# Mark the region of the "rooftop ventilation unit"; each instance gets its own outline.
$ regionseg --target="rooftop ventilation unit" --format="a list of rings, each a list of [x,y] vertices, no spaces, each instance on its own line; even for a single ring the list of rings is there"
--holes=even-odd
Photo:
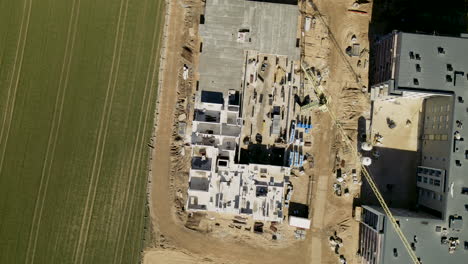
[[[437,48],[439,54],[445,54],[445,52],[444,48],[440,47]]]
[[[420,64],[416,64],[416,70],[417,72],[421,72],[421,68]]]

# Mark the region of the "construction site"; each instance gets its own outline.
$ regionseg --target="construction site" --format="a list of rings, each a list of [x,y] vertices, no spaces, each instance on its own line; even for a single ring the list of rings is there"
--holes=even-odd
[[[149,181],[149,206],[152,222],[143,261],[149,263],[362,263],[363,258],[360,240],[361,207],[355,204],[361,198],[361,188],[368,187],[369,195],[377,195],[377,203],[384,200],[366,168],[370,164],[361,152],[373,135],[371,102],[368,78],[370,64],[368,30],[373,4],[367,1],[320,1],[177,0],[167,2],[166,33],[162,61],[160,94],[156,116],[157,125]],[[372,161],[380,154],[374,151]]]

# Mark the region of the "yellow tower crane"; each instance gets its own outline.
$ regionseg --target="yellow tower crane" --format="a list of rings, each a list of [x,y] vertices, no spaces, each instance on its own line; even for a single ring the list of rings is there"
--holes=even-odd
[[[367,167],[361,164],[362,172],[366,179],[373,192],[377,198],[386,215],[392,224],[395,231],[401,240],[414,264],[421,264],[411,247],[410,244],[404,235],[397,222],[385,201],[370,173],[367,169]],[[328,97],[324,106],[327,109],[332,119],[347,145],[354,154],[360,160],[361,156],[357,149],[347,136],[343,128],[339,122],[335,115],[329,106],[329,102]],[[306,78],[311,82],[312,87],[317,94],[324,93],[315,85],[316,79],[312,76],[311,76],[302,63],[301,66]]]

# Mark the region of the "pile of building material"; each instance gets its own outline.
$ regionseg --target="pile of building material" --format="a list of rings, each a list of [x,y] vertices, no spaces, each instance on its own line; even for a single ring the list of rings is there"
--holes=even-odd
[[[346,258],[342,254],[340,255],[339,251],[343,246],[343,241],[336,233],[332,236],[330,236],[329,240],[330,248],[334,251],[336,255],[339,255],[339,260],[341,264],[345,264],[347,263]]]
[[[289,203],[291,200],[294,189],[292,184],[289,182],[287,186],[286,194],[286,198],[284,202],[285,209],[289,207]]]
[[[294,232],[295,234],[295,238],[298,240],[303,240],[305,239],[306,231],[307,230],[302,229],[298,229]]]
[[[441,244],[448,244],[448,249],[450,254],[453,254],[456,250],[458,246],[460,243],[459,239],[456,237],[452,237],[448,238],[446,237],[442,237],[441,240]]]
[[[337,255],[339,251],[339,249],[343,246],[343,242],[341,238],[335,235],[334,236],[330,236],[329,241],[331,248]]]
[[[336,172],[336,179],[334,184],[333,185],[333,190],[335,194],[335,195],[340,196],[344,195],[345,196],[349,196],[350,194],[349,190],[350,186],[348,182],[352,179],[352,183],[356,185],[362,185],[362,181],[358,179],[357,173],[356,169],[352,169],[349,173],[343,173],[341,168],[338,168]]]

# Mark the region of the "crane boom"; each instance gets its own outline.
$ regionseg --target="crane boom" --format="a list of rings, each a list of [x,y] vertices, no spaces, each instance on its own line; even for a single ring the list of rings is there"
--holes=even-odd
[[[395,231],[405,247],[410,257],[414,264],[420,264],[420,262],[415,254],[393,215],[385,201],[378,188],[370,173],[367,169],[367,167],[361,164],[362,172],[369,184],[372,190],[380,204],[383,210],[386,215],[390,220]],[[345,133],[345,132],[335,115],[331,110],[329,106],[329,100],[327,100],[324,107],[328,108],[328,112],[343,138],[348,146],[352,151],[359,160],[361,156],[360,154]],[[302,63],[301,65],[302,70],[309,81],[315,82],[315,78],[310,75]],[[317,94],[321,93],[313,83],[311,86]]]

